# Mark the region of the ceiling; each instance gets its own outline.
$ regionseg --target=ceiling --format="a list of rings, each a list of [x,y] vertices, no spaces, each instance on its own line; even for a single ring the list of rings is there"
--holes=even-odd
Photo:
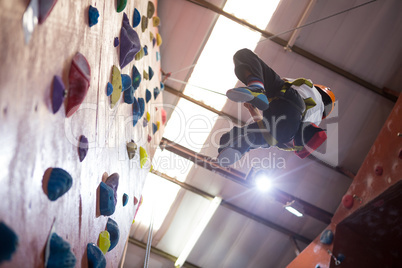
[[[328,130],[328,140],[315,156],[319,161],[310,158],[302,160],[293,154],[273,149],[258,149],[250,152],[248,156],[260,158],[268,156],[285,162],[285,167],[272,168],[276,188],[332,214],[337,208],[352,179],[339,170],[357,173],[369,150],[394,105],[392,98],[372,90],[385,88],[401,92],[402,64],[402,2],[398,0],[378,0],[371,3],[330,18],[312,24],[301,29],[295,42],[294,52],[286,51],[282,45],[270,40],[260,42],[254,51],[282,77],[306,77],[332,88],[338,100],[334,116],[321,125]],[[188,257],[187,262],[199,267],[286,267],[296,256],[294,242],[290,237],[256,220],[234,211],[225,206],[220,206],[217,210]],[[166,72],[181,70],[196,63],[218,15],[212,11],[185,0],[159,0],[157,10],[161,20],[160,31],[163,38],[161,49],[161,68]],[[186,178],[185,183],[213,196],[217,196],[242,210],[311,240],[320,234],[328,224],[307,215],[299,218],[289,213],[269,192],[262,193],[203,168],[194,166]],[[210,201],[188,190],[181,189],[160,229],[154,233],[152,244],[154,248],[174,256],[178,257]],[[265,30],[274,35],[295,28],[310,0],[282,0]],[[366,0],[316,0],[305,23],[309,23],[370,1]],[[216,144],[221,135],[213,135],[229,125],[229,121],[221,116],[214,126],[201,154],[212,157],[217,157]],[[140,267],[144,260],[144,250],[130,243],[124,267]],[[250,116],[244,108],[238,114],[239,106],[228,100],[222,111],[234,117],[240,116],[242,121],[247,121]],[[348,78],[299,54],[300,50],[306,51],[322,60],[342,69]],[[173,267],[173,262],[151,253],[150,267]],[[132,229],[131,238],[147,243],[147,228],[137,228]],[[178,96],[165,91],[163,97],[166,104],[177,104]],[[174,75],[177,80],[188,81],[191,74],[191,68]],[[251,167],[243,161],[232,166],[246,175]],[[164,85],[183,92],[184,85],[168,79]],[[222,8],[225,0],[213,0],[208,2]],[[308,245],[297,239],[296,246],[301,250]],[[286,41],[290,38],[291,32],[278,37]],[[181,127],[172,119],[166,124]],[[220,64],[218,59],[210,64]],[[170,173],[157,167],[158,171]]]

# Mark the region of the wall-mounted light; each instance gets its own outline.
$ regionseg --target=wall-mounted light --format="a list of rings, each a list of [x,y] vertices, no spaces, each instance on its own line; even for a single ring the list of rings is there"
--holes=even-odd
[[[287,203],[284,207],[285,209],[294,215],[298,217],[302,217],[304,212],[302,205],[297,202],[294,200],[292,201]]]

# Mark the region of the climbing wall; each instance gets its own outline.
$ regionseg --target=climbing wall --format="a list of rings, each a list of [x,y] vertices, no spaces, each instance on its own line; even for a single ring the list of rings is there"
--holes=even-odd
[[[0,267],[43,267],[46,261],[49,265],[62,261],[68,267],[88,267],[88,262],[101,263],[100,267],[118,267],[137,210],[140,204],[142,189],[151,166],[151,159],[162,136],[164,122],[166,115],[163,109],[159,46],[163,43],[158,31],[157,1],[129,1],[125,0],[103,1],[29,1],[0,1],[0,69],[0,185],[0,236],[1,240]]]
[[[394,107],[349,189],[345,194],[340,205],[332,218],[331,223],[322,234],[318,237],[297,257],[289,264],[289,268],[310,267],[322,268],[333,267],[402,267],[401,247],[400,243],[402,236],[401,228],[402,224],[401,216],[402,212],[401,202],[402,198],[402,100],[400,96]]]

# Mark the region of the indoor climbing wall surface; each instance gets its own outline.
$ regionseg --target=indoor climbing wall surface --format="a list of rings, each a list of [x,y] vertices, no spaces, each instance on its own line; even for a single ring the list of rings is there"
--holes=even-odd
[[[377,217],[379,211],[388,211],[390,206],[386,201],[389,195],[382,196],[383,193],[391,192],[391,200],[397,197],[392,189],[397,183],[402,181],[402,97],[399,97],[391,113],[365,159],[351,186],[345,194],[340,205],[335,213],[330,225],[298,256],[287,266],[291,268],[308,267],[324,268],[333,267],[400,267],[398,266],[387,266],[385,262],[378,266],[372,263],[373,266],[367,266],[356,261],[358,257],[349,255],[334,248],[334,241],[338,240],[343,244],[348,244],[348,239],[352,239],[350,243],[358,241],[362,241],[356,249],[354,254],[358,255],[365,254],[367,260],[368,249],[368,238],[363,236],[357,238],[358,232],[341,237],[337,237],[336,227],[341,223],[344,224],[349,221],[350,216],[355,219],[365,215],[365,219],[360,223],[377,235],[383,233],[383,237],[392,230],[389,228],[383,232],[379,227],[384,226],[383,222],[390,221],[393,228],[399,228],[399,226],[393,226],[391,222],[395,220],[395,215],[390,215],[382,213],[381,217]],[[396,210],[394,208],[391,214],[401,210],[400,207]],[[396,256],[394,260],[399,261],[400,256]],[[379,240],[376,244],[384,242]],[[379,251],[372,253],[378,255]],[[400,240],[397,241],[398,245],[400,245]],[[400,215],[396,215],[400,220]],[[366,236],[370,235],[367,231]]]
[[[141,199],[141,192],[151,166],[150,161],[161,138],[163,130],[163,110],[159,47],[163,41],[158,32],[157,1],[134,0],[94,1],[36,1],[0,1],[0,63],[0,163],[2,171],[0,177],[0,230],[1,244],[0,267],[43,267],[46,261],[47,267],[88,267],[88,262],[99,267],[118,267],[128,235]]]

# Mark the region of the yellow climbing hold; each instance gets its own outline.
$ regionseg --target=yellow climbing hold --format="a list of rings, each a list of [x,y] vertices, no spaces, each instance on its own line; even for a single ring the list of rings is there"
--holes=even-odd
[[[150,39],[151,43],[154,38],[154,36],[152,32],[150,32]]]
[[[149,80],[149,75],[144,69],[143,71],[143,77],[145,80]]]
[[[99,235],[99,242],[98,240],[99,247],[103,253],[104,254],[106,254],[107,253],[109,248],[110,248],[111,243],[110,242],[110,236],[109,232],[105,230],[106,231],[102,231]]]
[[[151,117],[149,112],[147,112],[146,117],[147,121],[150,122]]]
[[[155,27],[159,26],[160,22],[160,18],[156,16],[155,15],[152,19],[153,23],[154,28]]]
[[[156,41],[158,46],[160,46],[162,43],[162,38],[160,34],[158,33],[157,32]]]
[[[151,173],[153,170],[153,165],[151,165],[150,170]]]
[[[146,150],[142,147],[140,147],[140,166],[142,169],[145,164],[146,164],[148,157]]]
[[[111,108],[113,108],[116,104],[119,101],[122,90],[122,85],[121,74],[118,68],[114,65],[113,64],[112,75],[112,81],[113,91],[111,95]]]
[[[137,60],[137,61],[143,58],[145,53],[144,52],[143,48],[141,46],[141,50],[135,55],[135,60]]]
[[[158,121],[156,122],[157,130],[159,130],[160,126],[160,122]]]

